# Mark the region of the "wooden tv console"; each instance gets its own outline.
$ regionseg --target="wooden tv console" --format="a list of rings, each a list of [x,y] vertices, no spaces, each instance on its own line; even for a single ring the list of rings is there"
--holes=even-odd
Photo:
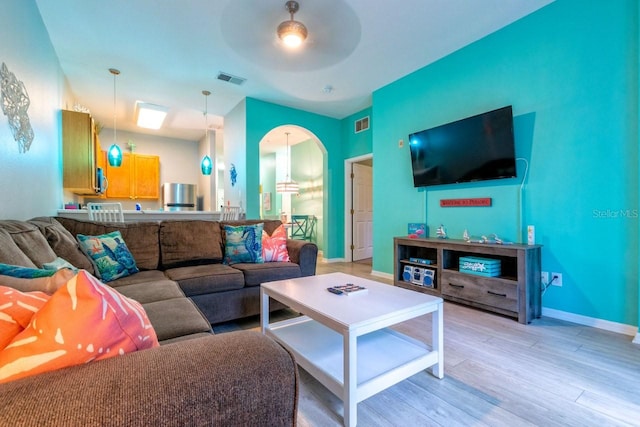
[[[523,324],[530,323],[533,319],[541,317],[541,245],[529,245],[515,244],[501,245],[489,243],[468,243],[462,240],[430,238],[419,238],[395,237],[394,242],[394,285],[442,297],[443,299],[452,301],[513,317]],[[460,258],[469,256],[500,260],[501,274],[496,277],[488,277],[458,271]],[[432,269],[434,278],[431,287],[412,283],[414,276],[409,276],[409,280],[405,280],[405,267]],[[425,259],[430,264],[423,264]],[[411,262],[411,258],[418,259]]]

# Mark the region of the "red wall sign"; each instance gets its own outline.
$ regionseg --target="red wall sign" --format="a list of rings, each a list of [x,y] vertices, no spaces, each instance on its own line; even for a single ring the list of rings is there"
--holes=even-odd
[[[463,198],[461,199],[440,199],[440,207],[490,207],[492,202],[492,198]]]

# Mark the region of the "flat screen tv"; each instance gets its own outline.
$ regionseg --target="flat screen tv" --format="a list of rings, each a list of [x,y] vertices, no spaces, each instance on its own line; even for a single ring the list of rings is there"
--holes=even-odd
[[[511,106],[501,108],[411,134],[409,136],[414,186],[419,187],[516,177],[515,146],[513,132],[513,115]]]

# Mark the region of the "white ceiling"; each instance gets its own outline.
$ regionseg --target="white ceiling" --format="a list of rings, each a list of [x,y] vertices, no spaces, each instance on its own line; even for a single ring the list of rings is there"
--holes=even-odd
[[[204,135],[205,88],[213,93],[207,98],[210,128],[224,128],[223,117],[246,96],[340,119],[370,106],[373,91],[501,28],[554,0],[299,0],[300,9],[294,18],[306,25],[310,34],[304,46],[296,52],[285,50],[274,32],[280,22],[289,19],[284,0],[109,0],[35,0],[77,104],[84,106],[106,127],[114,127],[114,82],[108,68],[120,69],[116,84],[117,129],[197,141]],[[143,130],[134,125],[134,104],[138,100],[170,107],[170,111],[163,128],[157,131]],[[241,86],[217,80],[219,71],[247,79]]]

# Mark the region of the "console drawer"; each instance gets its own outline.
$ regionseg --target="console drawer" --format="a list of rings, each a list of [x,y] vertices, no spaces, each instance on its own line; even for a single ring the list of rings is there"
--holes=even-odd
[[[508,311],[514,312],[518,312],[518,288],[516,282],[511,283],[506,280],[499,280],[480,277],[452,271],[443,271],[441,278],[441,293],[447,296],[468,301],[471,303],[497,308]]]

